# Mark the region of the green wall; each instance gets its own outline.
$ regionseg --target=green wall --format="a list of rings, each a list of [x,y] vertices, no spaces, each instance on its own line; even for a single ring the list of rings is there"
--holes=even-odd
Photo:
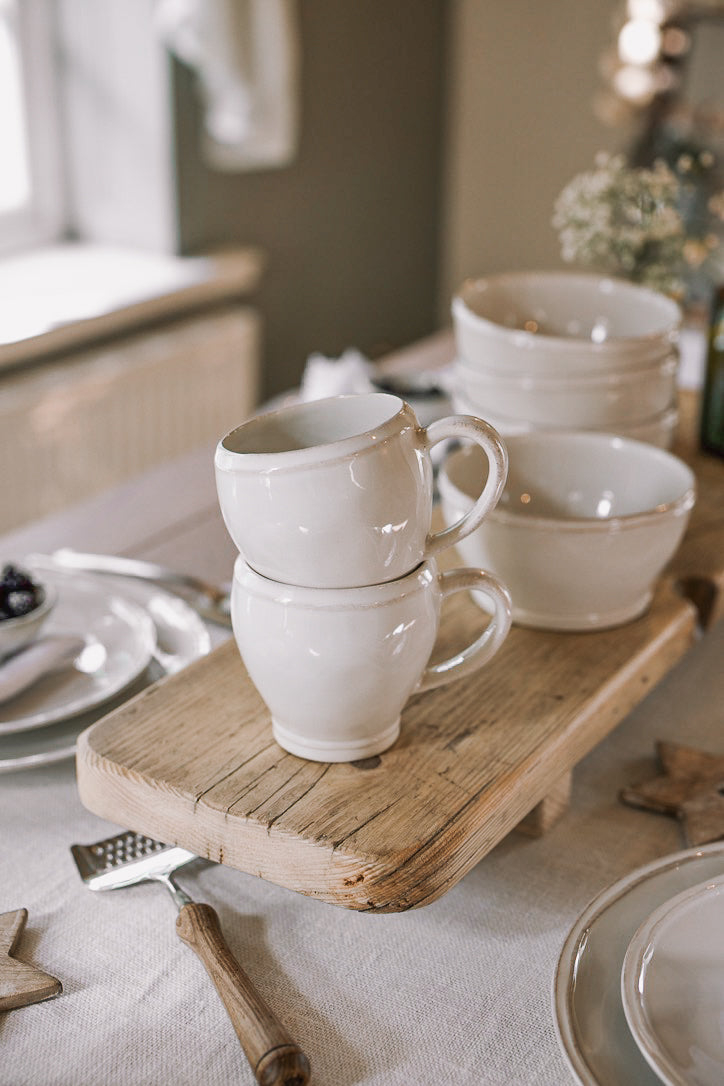
[[[192,253],[220,244],[237,243],[259,245],[269,261],[257,299],[264,321],[263,396],[272,395],[298,384],[308,353],[318,350],[333,357],[352,345],[373,357],[434,331],[438,287],[447,16],[445,0],[299,0],[302,47],[301,138],[297,159],[286,169],[226,174],[208,169],[200,159],[200,117],[191,73],[178,63],[174,67],[181,252]]]

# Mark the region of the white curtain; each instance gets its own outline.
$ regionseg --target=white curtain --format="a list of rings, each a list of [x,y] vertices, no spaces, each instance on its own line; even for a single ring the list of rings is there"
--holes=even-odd
[[[159,31],[169,50],[195,71],[203,109],[206,157],[210,165],[222,170],[235,171],[285,166],[294,158],[298,144],[300,51],[297,0],[159,0],[156,14]]]

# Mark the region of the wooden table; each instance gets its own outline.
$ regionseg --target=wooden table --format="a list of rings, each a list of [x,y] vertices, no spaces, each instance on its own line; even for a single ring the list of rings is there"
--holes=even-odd
[[[694,433],[696,397],[682,393],[681,438],[676,450],[692,464],[699,483],[699,497],[681,551],[660,581],[650,608],[640,619],[610,631],[568,634],[514,628],[502,650],[487,667],[465,680],[412,699],[403,714],[402,738],[379,758],[338,765],[307,762],[284,753],[272,740],[269,713],[248,678],[233,642],[141,695],[87,731],[78,746],[78,783],[82,801],[97,814],[311,896],[360,911],[402,911],[432,902],[457,882],[516,825],[542,833],[566,806],[572,768],[629,713],[687,652],[701,630],[721,614],[724,582],[724,463],[698,454]],[[446,656],[484,624],[480,611],[462,594],[447,609],[438,648]]]
[[[216,906],[233,951],[311,1058],[315,1086],[439,1086],[560,1086],[573,1081],[557,1042],[551,1011],[551,984],[564,938],[589,900],[616,879],[684,846],[677,820],[622,805],[619,790],[655,773],[656,738],[724,753],[723,622],[695,643],[632,711],[575,766],[569,806],[542,837],[510,832],[465,876],[431,906],[383,916],[334,907],[222,864],[192,865],[179,881],[191,896]],[[72,761],[0,777],[0,913],[27,907],[29,918],[17,955],[63,982],[61,997],[2,1015],[1,1086],[75,1086],[103,1081],[103,1086],[174,1082],[176,1086],[255,1084],[223,1008],[202,967],[174,933],[175,909],[159,887],[143,887],[105,895],[91,894],[77,876],[68,851],[71,842],[91,843],[123,828],[97,817],[79,802]],[[213,485],[211,447],[158,468],[133,482],[2,538],[0,553],[14,557],[64,546],[144,557],[217,580],[228,576],[235,554],[219,516]],[[695,552],[718,533],[716,509],[706,516],[700,507],[694,521],[701,533]],[[431,351],[424,343],[407,353],[413,364]],[[721,478],[722,463],[712,460],[706,469]]]

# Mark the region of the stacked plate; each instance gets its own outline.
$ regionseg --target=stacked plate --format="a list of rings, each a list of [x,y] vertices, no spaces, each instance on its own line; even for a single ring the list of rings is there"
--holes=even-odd
[[[672,444],[678,417],[677,406],[678,337],[683,313],[669,297],[628,282],[594,275],[559,272],[518,272],[465,281],[452,301],[452,312],[457,354],[452,370],[453,403],[456,411],[478,415],[490,422],[503,435],[538,429],[588,429],[621,434],[668,448]]]
[[[43,626],[43,635],[83,638],[84,647],[74,663],[61,671],[49,673],[12,698],[0,702],[0,774],[44,766],[73,758],[78,734],[101,716],[162,677],[178,670],[211,650],[210,634],[200,617],[181,599],[149,583],[112,577],[96,577],[58,571],[40,562],[28,566],[35,579],[51,591],[57,602]]]
[[[558,1035],[569,1064],[578,1081],[589,1086],[721,1086],[724,1077],[724,842],[718,842],[671,855],[637,870],[603,892],[586,909],[566,939],[557,970],[554,997]]]

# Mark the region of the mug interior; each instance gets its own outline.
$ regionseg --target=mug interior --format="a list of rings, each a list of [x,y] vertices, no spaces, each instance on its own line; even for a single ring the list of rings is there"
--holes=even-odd
[[[231,453],[250,454],[263,454],[298,451],[347,440],[373,431],[394,419],[401,409],[403,401],[399,397],[385,393],[373,393],[354,396],[342,396],[297,404],[255,417],[229,433],[222,441],[222,447]]]
[[[664,511],[693,491],[693,475],[684,463],[665,451],[645,443],[610,435],[571,433],[512,435],[505,439],[509,454],[508,480],[498,506],[489,516],[510,515],[523,518],[543,518],[561,520],[606,520]],[[446,479],[441,481],[441,487],[447,482],[464,498],[466,506],[472,501],[487,473],[487,461],[472,447],[452,453],[443,469]]]
[[[613,279],[557,273],[521,273],[468,281],[460,289],[459,298],[472,316],[507,329],[529,332],[539,336],[588,341],[593,344],[602,344],[611,339],[637,339],[670,334],[680,324],[680,310],[674,301],[647,288]]]

